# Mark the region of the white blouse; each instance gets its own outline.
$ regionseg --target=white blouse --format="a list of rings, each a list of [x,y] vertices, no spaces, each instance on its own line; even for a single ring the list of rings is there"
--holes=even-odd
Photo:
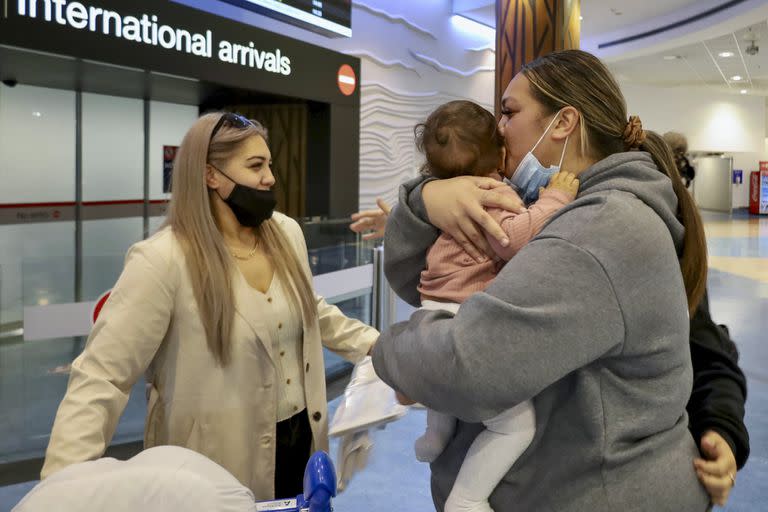
[[[273,339],[273,352],[276,365],[277,416],[278,422],[288,419],[306,408],[306,401],[304,393],[303,352],[303,331],[301,314],[290,301],[281,281],[276,272],[266,293],[262,293],[252,288],[254,294],[263,302],[265,314],[264,321]]]

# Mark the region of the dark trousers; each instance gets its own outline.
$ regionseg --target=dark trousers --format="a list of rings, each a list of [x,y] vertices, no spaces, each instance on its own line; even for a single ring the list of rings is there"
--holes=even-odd
[[[277,424],[276,439],[275,499],[292,498],[303,493],[303,479],[305,468],[311,454],[312,434],[307,411],[305,410]]]

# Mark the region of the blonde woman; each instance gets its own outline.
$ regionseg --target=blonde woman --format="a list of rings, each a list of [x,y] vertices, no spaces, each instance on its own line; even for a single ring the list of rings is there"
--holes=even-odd
[[[57,413],[42,473],[43,478],[68,465],[101,457],[108,446],[133,385],[145,371],[151,384],[144,446],[177,445],[198,451],[227,469],[260,500],[297,495],[301,492],[303,471],[312,450],[327,449],[327,417],[322,344],[354,363],[366,356],[379,333],[358,321],[350,319],[313,292],[305,241],[297,222],[273,210],[275,202],[271,189],[275,182],[265,128],[236,114],[216,113],[202,116],[186,134],[174,167],[173,192],[167,223],[156,235],[130,248],[122,274],[93,329],[84,352],[73,363],[68,389]]]

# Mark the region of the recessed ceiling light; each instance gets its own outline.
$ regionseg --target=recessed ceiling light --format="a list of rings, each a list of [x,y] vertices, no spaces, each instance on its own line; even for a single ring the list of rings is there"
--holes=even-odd
[[[740,94],[747,94],[748,91],[746,89],[742,89],[741,91],[740,89]]]
[[[729,58],[734,56],[734,53],[729,51],[725,51],[727,52],[722,52],[718,53],[718,56],[722,58]]]
[[[583,21],[583,16],[580,16],[580,21]]]
[[[731,77],[732,82],[733,81],[741,81],[742,79],[743,78],[739,75],[735,75]]]
[[[663,56],[663,59],[666,60],[670,61],[680,59],[681,57],[677,55],[667,55]]]

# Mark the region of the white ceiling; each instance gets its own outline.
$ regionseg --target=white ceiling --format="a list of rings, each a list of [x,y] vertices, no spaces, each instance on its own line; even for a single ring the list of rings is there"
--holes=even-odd
[[[749,94],[768,95],[768,22],[763,20],[752,25],[723,36],[703,40],[697,43],[645,56],[612,62],[610,66],[620,80],[644,84],[664,86],[702,86],[724,91],[739,92],[743,89]],[[753,40],[759,51],[756,55],[749,55],[746,51]],[[729,52],[734,55],[730,57],[719,57],[721,52]],[[741,81],[730,80],[736,75],[741,76]]]
[[[768,10],[763,9],[733,13],[728,22],[723,22],[730,10],[720,13],[718,20],[707,18],[703,19],[704,27],[684,38],[685,44],[674,45],[674,34],[670,34],[668,43],[659,45],[659,41],[648,41],[646,55],[632,58],[627,56],[637,54],[637,45],[633,49],[634,53],[620,51],[610,56],[609,65],[621,80],[650,85],[669,86],[701,86],[737,94],[744,88],[748,94],[768,95]],[[581,0],[581,31],[582,45],[599,44],[667,25],[724,4],[727,0]],[[495,0],[453,0],[455,12],[489,25],[495,25]],[[750,44],[753,39],[761,50],[756,55],[749,55],[745,50]],[[734,53],[731,58],[722,58],[717,55],[726,51]],[[751,5],[768,4],[768,0],[760,1],[748,0]],[[744,78],[739,83],[730,80],[735,74]],[[665,56],[675,56],[675,60],[664,60]],[[657,45],[665,50],[652,51]],[[753,11],[757,16],[748,16]]]
[[[583,36],[588,37],[604,34],[652,20],[696,6],[697,9],[706,9],[712,6],[720,4],[724,0],[648,0],[644,1],[632,0],[581,0],[582,25],[581,30]],[[454,12],[475,20],[489,26],[495,27],[496,7],[496,0],[453,0]]]
[[[723,2],[719,0],[647,0],[643,1],[633,0],[581,0],[582,25],[581,30],[583,37],[592,37],[613,32],[682,11],[693,6],[704,9]]]

